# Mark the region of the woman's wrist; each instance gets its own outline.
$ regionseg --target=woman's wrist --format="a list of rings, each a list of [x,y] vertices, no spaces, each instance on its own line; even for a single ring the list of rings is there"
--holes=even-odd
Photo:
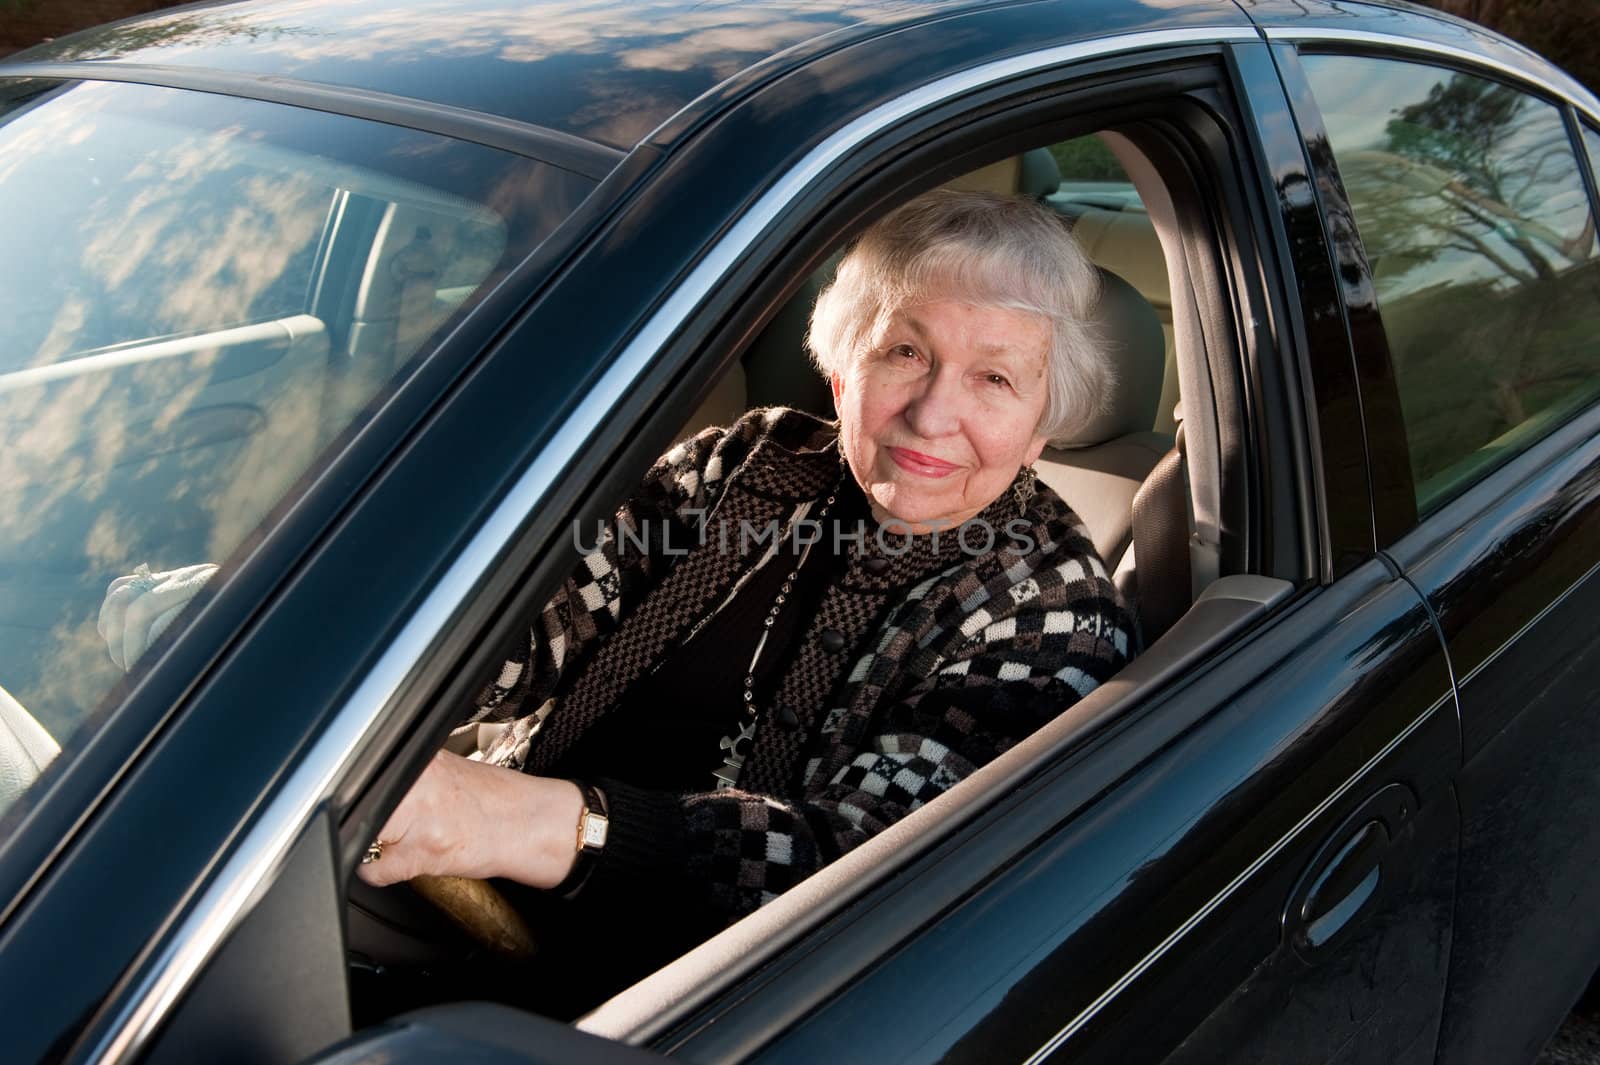
[[[561,884],[569,875],[577,857],[577,830],[584,803],[581,791],[572,781],[511,773],[498,782],[504,790],[499,802],[496,830],[487,834],[497,839],[489,854],[498,867],[490,875],[507,878],[536,888],[549,889]]]

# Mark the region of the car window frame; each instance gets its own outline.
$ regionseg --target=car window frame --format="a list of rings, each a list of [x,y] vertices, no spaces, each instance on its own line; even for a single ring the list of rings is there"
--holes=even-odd
[[[771,1035],[775,1022],[757,1006],[742,1015],[737,1004],[725,1012],[714,995],[693,1013],[683,1004],[700,968],[713,964],[718,956],[730,964],[767,962],[761,973],[764,994],[783,1002],[781,1022],[799,1018],[807,1006],[823,1002],[838,986],[839,970],[859,961],[841,941],[848,937],[819,935],[824,942],[812,953],[792,961],[770,949],[771,938],[792,935],[792,927],[808,915],[785,904],[808,887],[804,884],[717,938],[608,1002],[581,1022],[584,1029],[688,1055],[733,1059],[754,1051]],[[941,851],[915,853],[904,863],[885,862],[886,840],[869,842],[840,861],[839,867],[819,874],[815,891],[845,894],[859,881],[873,879],[874,864],[900,870],[901,884],[875,886],[838,918],[827,919],[824,928],[833,929],[869,919],[867,913],[889,911],[907,930],[937,913],[937,907],[913,910],[918,918],[901,917],[912,891],[905,883],[924,885],[941,877],[973,875],[939,867]],[[1037,779],[1005,780],[1015,763],[1006,762],[980,768],[996,797],[991,806],[970,810],[987,800],[966,794],[960,840],[981,840],[983,831],[1003,832],[1004,818],[1046,817],[1058,823],[1071,818],[1074,807],[1051,801],[1047,815],[1025,803]],[[1064,748],[1040,754],[1030,738],[1013,751],[1018,755],[1035,755],[1041,774],[1063,772],[1067,763],[1081,775],[1086,796],[1103,780],[1095,771],[1109,768],[1094,761],[1096,741],[1114,742],[1109,729],[1075,734]],[[1140,715],[1172,694],[1179,681],[1169,677],[1126,694],[1105,710],[1108,718],[1160,729],[1186,719],[1183,703],[1169,700],[1152,715]],[[1183,664],[1184,682],[1194,679],[1268,630],[1266,623],[1226,632],[1225,638]],[[1279,342],[1266,345],[1260,356],[1291,362],[1300,368],[1309,351],[1285,313]],[[1309,580],[1278,608],[1287,613],[1314,601],[1317,581]],[[938,820],[921,816],[905,823],[896,844],[910,840],[912,828],[925,835]],[[675,1001],[678,1018],[645,1017],[651,1004]],[[893,931],[881,928],[863,936],[883,950],[893,941]],[[1314,451],[1307,420],[1294,437],[1308,453]],[[1321,567],[1330,565],[1328,539],[1318,539]],[[1282,277],[1293,276],[1287,262]],[[751,994],[748,985],[740,985],[742,994]],[[627,1001],[637,991],[638,1003]]]
[[[703,306],[684,316],[697,326],[676,326],[611,410],[607,423],[622,442],[619,446],[584,450],[563,474],[564,488],[545,503],[559,511],[555,517],[541,512],[535,525],[546,535],[525,528],[497,570],[520,575],[494,581],[503,594],[520,588],[515,603],[501,609],[506,615],[529,610],[553,588],[569,567],[542,559],[548,547],[562,545],[547,534],[567,517],[589,525],[605,519],[672,439],[719,379],[738,359],[745,343],[833,249],[833,239],[819,236],[826,228],[797,226],[786,218],[751,242],[744,265],[730,264]],[[820,213],[819,201],[828,199],[827,182],[818,176],[814,184],[787,204],[786,212]],[[514,635],[516,626],[504,621],[481,643],[498,645]],[[901,183],[937,185],[943,176],[926,168]],[[829,209],[847,216],[864,210],[856,200],[845,199]],[[499,662],[485,655],[467,670],[487,676]],[[920,126],[938,128],[943,115],[919,116]],[[420,741],[399,757],[417,758],[429,745]],[[719,346],[721,358],[700,358],[699,353],[708,346]],[[1174,59],[1199,59],[1207,50],[1197,46],[1190,55],[1179,53]],[[1093,74],[1097,58],[1084,59],[1085,74]],[[770,269],[776,262],[794,263],[793,267]],[[895,198],[880,191],[871,201]],[[879,178],[876,187],[881,188],[895,179]],[[961,171],[952,165],[949,177]]]

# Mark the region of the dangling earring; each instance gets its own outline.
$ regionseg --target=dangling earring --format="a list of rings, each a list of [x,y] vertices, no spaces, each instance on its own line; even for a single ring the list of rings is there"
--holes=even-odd
[[[1026,512],[1027,506],[1036,492],[1037,473],[1030,464],[1021,468],[1017,478],[1013,481],[1012,491],[1019,517],[1023,516]]]

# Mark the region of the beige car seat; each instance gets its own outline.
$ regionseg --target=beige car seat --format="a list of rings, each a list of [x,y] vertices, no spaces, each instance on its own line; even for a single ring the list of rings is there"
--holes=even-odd
[[[1052,441],[1035,465],[1041,480],[1050,485],[1083,520],[1100,555],[1125,591],[1133,560],[1126,558],[1132,541],[1132,511],[1134,496],[1157,463],[1173,448],[1174,436],[1152,430],[1161,399],[1165,367],[1165,339],[1157,313],[1131,284],[1102,267],[1102,293],[1096,316],[1103,340],[1111,352],[1116,371],[1097,416],[1068,437]]]

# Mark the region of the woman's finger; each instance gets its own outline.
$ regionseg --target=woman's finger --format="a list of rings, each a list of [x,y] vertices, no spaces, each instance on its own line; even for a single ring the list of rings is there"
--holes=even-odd
[[[127,608],[140,594],[140,583],[149,579],[142,575],[129,575],[116,578],[109,585],[97,619],[97,630],[105,643],[112,659],[119,668],[126,670],[129,664],[124,655],[124,633],[126,625],[125,617]]]
[[[120,643],[124,670],[130,670],[147,646],[145,638],[150,619],[150,596],[147,592],[131,597],[123,613]]]

